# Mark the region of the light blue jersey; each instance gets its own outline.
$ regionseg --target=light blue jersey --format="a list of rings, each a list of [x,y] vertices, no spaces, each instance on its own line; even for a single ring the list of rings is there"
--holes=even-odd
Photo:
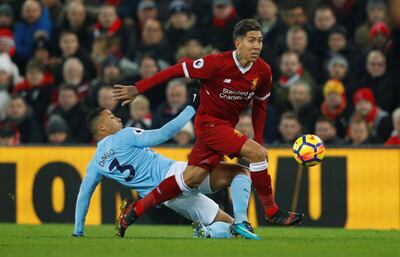
[[[141,197],[145,196],[163,180],[171,166],[175,161],[162,156],[149,149],[149,147],[158,145],[167,141],[180,131],[185,124],[194,116],[195,112],[193,107],[187,106],[177,117],[159,129],[151,130],[144,130],[136,128],[125,128],[112,135],[106,137],[98,142],[96,151],[94,157],[90,162],[87,169],[87,173],[81,184],[76,205],[74,235],[83,235],[84,224],[91,197],[93,192],[103,176],[117,181],[127,187],[135,189]]]

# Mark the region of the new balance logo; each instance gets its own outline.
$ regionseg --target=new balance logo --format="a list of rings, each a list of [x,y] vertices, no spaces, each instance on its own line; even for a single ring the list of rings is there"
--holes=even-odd
[[[223,82],[224,83],[231,83],[231,79],[226,78]]]

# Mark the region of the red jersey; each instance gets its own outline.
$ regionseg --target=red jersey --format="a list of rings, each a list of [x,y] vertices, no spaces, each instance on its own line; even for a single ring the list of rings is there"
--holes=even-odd
[[[235,51],[229,51],[218,54],[211,54],[194,61],[187,61],[170,67],[147,79],[141,80],[135,84],[139,92],[143,92],[154,86],[165,82],[174,77],[186,77],[192,79],[201,79],[202,83],[200,90],[200,106],[196,118],[196,123],[207,121],[211,122],[216,119],[227,121],[234,127],[238,121],[241,113],[249,104],[253,98],[252,118],[256,141],[262,143],[265,120],[266,108],[266,99],[270,96],[272,76],[271,70],[269,65],[259,58],[247,67],[242,67],[238,59]]]
[[[196,119],[202,119],[204,115],[209,116],[228,121],[235,126],[239,119],[239,115],[249,104],[253,97],[259,100],[265,100],[270,96],[272,76],[270,66],[259,57],[256,62],[252,63],[246,68],[242,67],[236,55],[236,51],[229,51],[218,54],[214,54],[208,55],[203,58],[193,61],[183,62],[182,65],[184,71],[185,77],[193,79],[202,79],[202,84],[200,88],[200,104]]]

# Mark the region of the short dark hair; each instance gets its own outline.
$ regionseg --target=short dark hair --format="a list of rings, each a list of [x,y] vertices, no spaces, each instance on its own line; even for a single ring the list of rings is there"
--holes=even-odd
[[[78,92],[76,86],[75,86],[68,84],[65,84],[61,85],[61,86],[59,90],[59,92],[64,91],[72,91],[76,94],[74,95],[78,95]]]
[[[233,38],[234,40],[238,38],[238,37],[242,37],[246,36],[247,32],[252,31],[262,31],[261,26],[255,19],[251,19],[247,18],[249,19],[244,19],[236,23],[233,33]]]
[[[335,125],[332,119],[329,118],[325,116],[321,116],[316,120],[315,124],[318,123],[322,122],[324,123],[328,123],[333,127],[335,127]]]
[[[87,126],[92,134],[94,135],[95,133],[94,124],[95,122],[103,111],[106,110],[105,108],[101,107],[91,110],[87,116]]]
[[[299,8],[303,10],[304,11],[305,11],[305,7],[303,3],[300,1],[293,1],[295,2],[290,2],[285,5],[284,8],[287,11],[293,10]]]
[[[45,73],[46,69],[45,65],[43,63],[40,59],[34,58],[27,63],[26,70],[26,72],[30,72],[34,70],[37,70],[43,73]]]
[[[300,122],[298,116],[296,115],[297,114],[291,111],[287,111],[285,112],[281,115],[280,121],[285,120],[296,120],[299,124]]]
[[[62,39],[60,38],[66,36],[64,35],[68,35],[72,34],[76,36],[77,37],[78,37],[77,35],[74,31],[70,30],[63,30],[62,32],[61,30],[60,37],[58,38]]]

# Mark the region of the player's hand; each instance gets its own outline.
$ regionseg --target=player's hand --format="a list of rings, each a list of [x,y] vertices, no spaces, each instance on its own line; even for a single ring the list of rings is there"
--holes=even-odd
[[[122,101],[122,106],[124,106],[130,103],[131,102],[140,94],[136,86],[115,85],[114,85],[114,89],[112,90],[112,94],[114,101]]]
[[[194,88],[192,88],[189,90],[188,99],[188,105],[191,105],[196,111],[200,103],[200,97],[199,90]]]

